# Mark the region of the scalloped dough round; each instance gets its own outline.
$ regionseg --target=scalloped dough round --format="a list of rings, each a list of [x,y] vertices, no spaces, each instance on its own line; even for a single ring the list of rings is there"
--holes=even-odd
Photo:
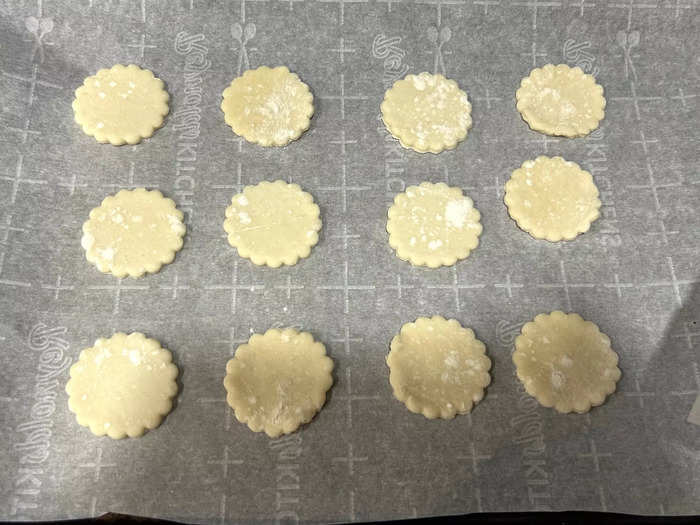
[[[228,237],[229,244],[237,249],[240,257],[249,258],[255,265],[266,265],[274,268],[283,265],[295,265],[300,258],[308,257],[312,248],[318,241],[318,232],[322,226],[319,207],[314,203],[312,195],[302,190],[299,185],[279,180],[274,182],[264,181],[254,186],[245,186],[242,192],[233,196],[231,204],[226,210],[226,218],[223,225]]]
[[[130,334],[116,333],[109,339],[99,338],[93,346],[82,351],[78,361],[70,368],[70,378],[66,386],[69,408],[75,414],[78,423],[89,428],[97,436],[107,435],[112,438],[137,437],[158,426],[172,407],[172,399],[178,392],[176,380],[178,369],[172,362],[172,352],[162,348],[158,341],[146,337],[141,333],[135,332]]]
[[[590,173],[580,168],[576,163],[567,161],[561,157],[552,157],[541,156],[534,160],[525,161],[522,166],[514,171],[505,186],[504,200],[510,215],[517,223],[519,227],[537,239],[545,239],[551,242],[574,239],[578,235],[589,230],[592,223],[599,217],[601,204],[598,190]]]
[[[254,334],[247,343],[239,346],[236,350],[234,358],[227,363],[224,384],[227,394],[227,402],[234,411],[236,418],[255,432],[263,431],[271,438],[296,431],[300,425],[310,422],[325,403],[326,393],[332,385],[333,361],[327,355],[323,344],[314,340],[311,334],[290,328],[269,330],[262,335]]]
[[[480,213],[474,208],[473,201],[462,193],[460,188],[450,187],[443,183],[422,182],[419,186],[409,186],[404,192],[397,195],[388,211],[387,231],[389,235],[389,243],[400,259],[410,262],[413,266],[427,266],[433,268],[454,265],[457,260],[467,258],[471,251],[477,247],[482,229],[480,222]]]
[[[516,93],[517,108],[531,129],[550,135],[570,137],[583,137],[598,127],[599,123],[604,117],[605,100],[602,86],[597,84],[594,77],[585,73],[578,67],[572,68],[565,64],[555,65],[549,64],[539,68],[533,69],[528,77],[522,79],[520,87]]]
[[[455,319],[447,320],[440,316],[429,318],[421,317],[414,322],[403,325],[398,335],[393,338],[387,360],[390,371],[390,381],[395,397],[406,405],[411,412],[419,413],[430,419],[438,418],[451,419],[457,414],[469,413],[474,405],[484,397],[484,390],[490,383],[491,360],[485,355],[485,345],[477,339],[471,329],[463,328]]]
[[[87,135],[93,136],[100,143],[111,143],[112,145],[135,144],[152,135],[157,128],[161,127],[169,110],[169,96],[165,89],[163,81],[155,77],[151,71],[132,64],[127,66],[117,64],[111,68],[99,70],[96,75],[87,77],[84,82],[75,92],[75,98],[72,104],[75,120]]]
[[[545,407],[554,407],[558,412],[567,413],[571,412],[584,413],[589,411],[591,407],[601,405],[607,396],[614,392],[621,373],[618,367],[618,355],[611,347],[610,339],[599,330],[598,326],[575,313],[567,314],[560,311],[537,315],[534,320],[525,324],[515,342],[515,349],[512,358],[516,366],[516,372],[526,391]]]
[[[226,122],[236,134],[248,141],[263,146],[283,146],[300,137],[310,126],[310,120],[314,112],[313,97],[307,85],[285,66],[271,68],[263,66],[256,69],[246,71],[242,76],[235,78],[224,91],[221,106]]]
[[[381,107],[382,118],[389,132],[400,141],[402,146],[422,153],[429,152],[436,153],[455,148],[457,143],[465,139],[472,123],[471,114],[471,105],[465,92],[460,89],[454,80],[446,79],[443,75],[424,72],[417,75],[408,75],[403,79],[396,81],[390,89],[386,91]]]
[[[183,246],[183,237],[186,231],[182,212],[176,209],[174,201],[164,197],[160,191],[139,188],[132,190],[121,190],[116,195],[106,197],[99,206],[90,212],[89,219],[83,225],[83,234],[81,244],[85,251],[87,260],[95,265],[101,272],[110,273],[117,277],[141,277],[145,272],[155,273],[165,264],[172,262],[176,252]]]

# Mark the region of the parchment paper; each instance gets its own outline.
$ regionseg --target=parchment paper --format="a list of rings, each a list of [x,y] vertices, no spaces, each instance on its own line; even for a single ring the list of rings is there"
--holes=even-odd
[[[12,1],[0,3],[0,373],[0,516],[6,520],[84,517],[110,511],[202,522],[363,520],[484,511],[578,509],[660,514],[700,513],[700,427],[687,421],[699,390],[700,282],[697,265],[700,244],[698,123],[700,18],[698,2],[584,2],[286,0],[282,1]],[[172,350],[181,372],[178,404],[160,428],[139,439],[116,441],[92,436],[68,411],[64,389],[68,367],[85,347],[115,331],[142,331]],[[296,434],[274,442],[238,423],[225,403],[222,382],[226,363],[238,343],[275,325],[307,329],[325,344],[336,363],[335,384],[319,417]],[[492,386],[472,414],[449,421],[428,421],[392,398],[384,359],[391,339],[403,323],[434,313],[457,319],[483,339],[494,364]],[[521,324],[553,309],[579,312],[610,336],[624,372],[616,393],[588,415],[561,415],[539,406],[519,388],[509,354]],[[174,263],[143,279],[119,281],[87,264],[79,242],[82,222],[107,194],[135,185],[159,189],[187,213],[188,235]],[[311,256],[292,268],[254,268],[226,243],[222,226],[225,208],[240,186],[280,178],[294,181],[313,194],[323,211],[324,228]],[[463,186],[483,215],[481,244],[466,261],[438,270],[411,268],[388,247],[384,216],[396,191],[425,180]],[[603,217],[575,241],[555,244],[533,240],[508,218],[501,189],[513,169],[541,154],[564,156],[592,172],[601,191]],[[85,77],[116,63],[135,63],[151,69],[166,83],[173,100],[166,126],[137,147],[100,145],[73,123],[72,93]],[[245,68],[282,64],[299,74],[314,92],[316,111],[310,131],[289,147],[264,149],[235,139],[219,108],[222,90]],[[445,73],[467,91],[473,104],[473,128],[466,141],[450,152],[422,155],[403,149],[387,135],[378,116],[384,90],[401,75],[425,71]],[[530,131],[515,109],[514,94],[522,77],[547,62],[575,64],[596,75],[609,101],[601,128],[585,139],[555,139]]]

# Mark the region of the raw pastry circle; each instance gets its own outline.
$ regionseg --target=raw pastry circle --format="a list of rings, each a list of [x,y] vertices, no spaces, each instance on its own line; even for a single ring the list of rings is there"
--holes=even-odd
[[[576,163],[567,161],[560,157],[552,157],[541,156],[534,160],[525,161],[522,166],[514,171],[505,186],[504,200],[510,215],[517,223],[520,228],[536,238],[555,242],[563,239],[570,240],[589,230],[591,223],[599,217],[601,204],[598,190],[590,173],[580,168]]]
[[[560,311],[555,311],[550,314],[538,314],[533,321],[525,324],[515,342],[513,357],[518,377],[529,394],[534,397],[545,407],[553,407],[559,412],[566,413],[570,412],[585,413],[593,406],[601,405],[607,396],[615,391],[617,382],[621,376],[617,353],[612,350],[610,340],[595,324],[574,313],[566,314]]]
[[[110,273],[117,277],[140,277],[146,272],[155,273],[164,265],[172,262],[176,252],[183,246],[183,237],[186,230],[183,220],[183,213],[175,208],[175,204],[172,200],[163,196],[160,191],[138,188],[133,190],[121,190],[116,195],[106,197],[99,206],[90,212],[89,219],[83,225],[83,234],[81,244],[85,251],[87,260],[96,265],[101,272]]]
[[[605,100],[602,86],[597,84],[594,77],[585,73],[578,67],[570,68],[567,64],[549,65],[532,70],[529,76],[522,79],[520,87],[516,92],[517,108],[531,129],[550,135],[570,137],[582,137],[598,127],[599,123],[604,117]]]
[[[325,403],[326,394],[333,382],[332,376],[333,362],[327,355],[323,344],[315,341],[311,334],[288,328],[282,330],[270,329],[262,335],[254,334],[247,343],[238,346],[234,358],[227,363],[224,384],[227,394],[227,402],[234,411],[236,418],[255,432],[263,431],[271,438],[294,432],[302,424],[309,422]]]
[[[225,117],[225,121],[236,134],[251,142],[266,146],[283,146],[300,137],[310,126],[310,119],[314,112],[313,97],[307,85],[300,80],[298,76],[284,66],[272,68],[264,66],[257,69],[246,71],[242,76],[235,78],[224,91],[221,107]]]
[[[482,231],[479,212],[474,208],[472,200],[463,194],[461,189],[441,183],[433,184],[426,181],[417,186],[411,186],[395,197],[394,203],[388,210],[387,230],[391,247],[395,249],[398,257],[416,266],[427,266],[433,268],[455,264],[457,260],[466,258],[478,244],[478,238]]]
[[[172,407],[172,398],[177,394],[178,388],[176,381],[178,369],[172,362],[172,352],[162,348],[158,341],[146,337],[141,333],[135,332],[130,334],[116,333],[109,339],[99,338],[93,347],[82,350],[78,361],[70,368],[70,378],[65,388],[69,396],[69,408],[76,416],[77,421],[80,425],[89,427],[92,433],[99,436],[106,435],[114,439],[142,436],[146,430],[155,429]]]
[[[457,414],[469,413],[474,405],[483,398],[485,387],[489,385],[491,361],[485,354],[485,345],[477,339],[471,329],[464,328],[455,319],[447,320],[440,316],[430,318],[422,317],[413,322],[403,325],[398,335],[393,338],[387,360],[390,371],[390,381],[395,397],[404,403],[411,412],[419,413],[430,419],[438,418],[451,419]]]
[[[309,193],[305,192],[296,184],[291,184],[279,180],[274,182],[264,181],[254,186],[245,186],[242,192],[233,196],[231,205],[226,209],[226,218],[223,225],[228,237],[229,244],[237,249],[240,257],[249,258],[254,264],[275,267],[296,264],[300,258],[308,257],[312,248],[318,241],[318,232],[321,228],[320,210]]]
[[[404,148],[409,148],[421,153],[428,152],[436,153],[455,148],[457,143],[465,139],[472,122],[471,115],[471,105],[465,92],[460,89],[454,80],[447,79],[441,75],[424,72],[417,75],[408,75],[403,79],[396,81],[390,89],[386,91],[381,107],[382,118],[389,132],[398,139]]]
[[[87,135],[93,136],[100,143],[108,142],[114,145],[135,144],[152,135],[156,129],[162,126],[165,117],[169,111],[168,103],[169,96],[165,89],[163,81],[155,77],[151,71],[132,64],[127,66],[118,64],[109,69],[100,69],[95,76],[87,77],[82,85],[75,92],[75,98],[72,104],[76,121]]]

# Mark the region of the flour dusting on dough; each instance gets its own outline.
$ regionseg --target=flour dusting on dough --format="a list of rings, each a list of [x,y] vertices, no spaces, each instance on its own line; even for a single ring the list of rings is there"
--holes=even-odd
[[[444,361],[446,366],[450,368],[457,368],[459,365],[459,359],[456,351],[451,351],[447,356]]]
[[[598,127],[600,121],[604,116],[605,100],[602,87],[596,83],[592,76],[586,74],[578,67],[571,68],[565,64],[555,65],[549,64],[539,68],[533,69],[528,77],[522,80],[520,88],[516,91],[517,108],[523,118],[533,130],[556,136],[576,137],[585,136]]]
[[[302,82],[296,74],[292,73],[285,67],[270,68],[263,66],[257,69],[246,71],[242,76],[235,78],[224,92],[221,107],[225,115],[225,120],[232,128],[234,132],[249,141],[264,146],[283,146],[298,138],[309,128],[311,115],[313,114],[313,97],[307,85]]]
[[[125,66],[118,64],[110,69],[102,69],[94,76],[88,77],[75,93],[75,98],[72,105],[76,121],[87,135],[93,136],[100,143],[108,142],[115,145],[135,144],[152,135],[155,129],[159,128],[169,110],[168,103],[169,97],[161,80],[154,77],[152,72],[133,65]]]
[[[471,106],[466,95],[453,80],[447,79],[441,75],[424,72],[417,75],[409,75],[398,81],[386,92],[384,100],[381,106],[382,118],[390,133],[399,140],[402,146],[421,152],[437,153],[446,149],[452,149],[466,137],[471,124]]]
[[[235,417],[255,432],[264,431],[268,436],[273,437],[294,432],[301,424],[309,422],[315,413],[319,411],[325,402],[326,392],[333,383],[332,374],[333,362],[326,354],[322,344],[315,341],[310,334],[288,328],[283,330],[271,329],[264,334],[253,335],[246,344],[239,346],[233,358],[227,364],[224,385],[228,394],[227,402],[234,410]],[[240,372],[245,368],[245,373]]]
[[[147,430],[155,428],[172,408],[171,400],[178,392],[176,380],[178,369],[172,362],[172,355],[155,340],[146,338],[142,333],[115,333],[110,339],[97,339],[94,346],[81,352],[78,362],[71,367],[70,378],[65,388],[69,396],[69,409],[76,414],[78,423],[89,428],[96,435],[107,435],[115,439],[140,436]]]
[[[599,216],[601,203],[598,190],[591,175],[572,162],[559,157],[540,156],[535,160],[525,161],[520,168],[515,170],[506,184],[504,200],[510,215],[518,224],[520,228],[526,231],[536,238],[543,238],[553,242],[561,240],[570,240],[589,229],[592,222]]]
[[[467,258],[470,252],[478,246],[478,238],[482,231],[479,212],[474,208],[471,199],[463,195],[461,189],[447,186],[444,182],[436,184],[424,182],[417,186],[409,186],[404,193],[396,196],[394,204],[388,212],[387,230],[390,235],[389,243],[396,250],[398,257],[415,265],[434,267],[453,265],[457,260]]]
[[[111,246],[107,248],[100,250],[98,250],[98,252],[105,260],[112,261],[114,257],[115,253],[115,251]]]
[[[391,343],[391,350],[386,360],[390,370],[390,381],[395,397],[404,403],[413,412],[420,413],[429,418],[451,419],[458,413],[468,413],[483,396],[484,389],[490,382],[489,370],[491,365],[490,359],[485,355],[485,346],[475,338],[472,331],[464,328],[455,320],[447,320],[439,316],[429,318],[420,318],[403,326]]]
[[[617,366],[618,357],[611,347],[610,341],[593,323],[586,321],[577,314],[555,311],[549,314],[540,314],[531,322],[525,324],[515,342],[515,350],[512,355],[518,379],[524,384],[526,391],[543,405],[564,413],[573,412],[582,413],[602,403],[606,396],[612,393],[622,373]]]
[[[565,376],[560,371],[556,370],[552,370],[551,379],[552,386],[556,389],[559,389],[565,384],[566,380]]]
[[[560,361],[560,362],[563,367],[570,368],[573,364],[574,362],[571,358],[566,355],[562,355]]]
[[[138,188],[133,190],[122,190],[115,195],[105,198],[100,206],[91,211],[89,220],[84,223],[81,244],[85,251],[87,260],[96,265],[100,271],[111,273],[117,277],[141,277],[144,273],[157,271],[161,266],[172,261],[175,253],[183,244],[182,238],[186,230],[181,213],[177,210],[173,201],[166,198],[157,190],[149,191],[143,188]]]
[[[310,248],[318,242],[318,232],[321,228],[320,212],[311,195],[305,192],[297,185],[278,180],[274,182],[264,181],[254,186],[247,186],[243,189],[246,195],[238,194],[232,197],[231,205],[226,209],[224,225],[229,244],[237,249],[240,256],[250,258],[254,264],[276,267],[296,264],[299,258],[310,256]]]
[[[461,199],[457,200],[448,201],[445,211],[446,223],[450,226],[456,228],[462,228],[467,220],[468,220],[469,214],[473,206],[470,200],[466,199]]]

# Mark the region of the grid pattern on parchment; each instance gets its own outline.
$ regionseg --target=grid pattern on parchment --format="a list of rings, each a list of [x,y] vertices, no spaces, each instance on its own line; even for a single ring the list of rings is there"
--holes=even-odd
[[[684,422],[700,387],[697,254],[700,247],[698,89],[692,71],[700,13],[698,1],[258,0],[110,1],[26,1],[0,5],[0,80],[0,345],[0,402],[9,446],[0,451],[0,461],[9,474],[1,479],[2,517],[41,519],[95,515],[107,510],[207,522],[256,520],[358,520],[483,511],[572,508],[647,513],[698,513],[696,428]],[[178,403],[162,427],[140,439],[116,442],[95,438],[74,423],[61,390],[67,374],[57,377],[54,411],[47,423],[33,417],[39,356],[27,347],[27,334],[40,323],[64,329],[71,359],[98,337],[117,330],[145,332],[173,351],[181,373]],[[324,342],[336,364],[335,384],[318,418],[298,433],[273,442],[238,423],[225,402],[222,382],[225,364],[240,343],[273,326],[296,326]],[[517,385],[509,359],[513,340],[523,322],[552,309],[575,311],[599,324],[621,356],[622,379],[608,403],[584,416],[562,416],[537,406]],[[448,422],[423,420],[391,397],[384,360],[390,340],[404,322],[433,313],[456,318],[485,341],[494,364],[492,386],[472,414]],[[100,274],[85,261],[79,242],[82,221],[107,193],[140,186],[159,188],[186,212],[188,231],[183,251],[157,274],[135,281]],[[288,269],[254,267],[227,245],[221,222],[230,197],[245,185],[278,178],[300,184],[321,205],[324,227],[311,257]],[[481,211],[484,230],[479,248],[465,261],[437,271],[411,267],[394,256],[384,230],[387,207],[397,192],[427,179],[462,187]],[[509,219],[503,201],[503,183],[523,159],[559,154],[591,171],[601,192],[602,217],[574,243],[535,242]],[[166,126],[140,145],[118,148],[96,144],[72,123],[71,94],[85,76],[118,62],[132,62],[152,69],[167,83],[172,105]],[[378,116],[383,93],[397,75],[427,70],[455,78],[471,97],[474,127],[455,151],[429,156],[404,150],[388,137]],[[233,136],[218,108],[223,88],[245,69],[281,63],[298,73],[314,92],[316,112],[309,132],[285,149],[263,149]],[[584,139],[566,140],[530,132],[514,109],[514,89],[531,68],[562,61],[596,74],[609,101],[601,128]],[[30,468],[21,462],[31,428],[40,428],[48,456]],[[198,133],[187,136],[184,121],[195,113]],[[185,69],[202,63],[199,74]]]

